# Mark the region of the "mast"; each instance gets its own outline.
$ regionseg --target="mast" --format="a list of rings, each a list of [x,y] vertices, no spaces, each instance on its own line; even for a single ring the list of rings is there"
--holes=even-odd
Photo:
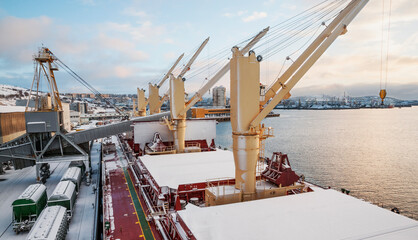
[[[196,93],[186,104],[185,108],[182,110],[181,114],[185,114],[192,106],[202,99],[203,95],[219,81],[230,69],[230,64],[229,62],[223,67],[200,89]],[[242,54],[246,54],[254,45],[258,43],[260,39],[266,35],[269,30],[269,26],[260,32],[245,46],[240,50],[239,50]]]
[[[200,99],[202,95],[212,87],[229,69],[230,66],[228,62],[222,69],[218,71],[212,79],[204,86],[199,90],[191,100],[186,103],[184,93],[184,79],[181,74],[177,77],[171,74],[170,77],[170,100],[171,122],[166,119],[166,124],[168,125],[169,129],[173,131],[174,139],[175,144],[178,152],[184,152],[185,144],[186,116],[188,108],[189,109]],[[237,47],[236,50],[242,54],[246,54],[267,32],[270,28],[266,28],[259,33],[244,47],[240,51]]]
[[[162,102],[160,106],[160,102],[159,89],[169,77],[169,76],[174,69],[183,57],[184,53],[178,57],[178,58],[172,66],[163,77],[158,84],[152,85],[154,84],[149,83],[149,102],[146,103],[145,106],[149,103],[150,115],[152,115],[160,112],[160,108],[162,104]]]
[[[137,88],[137,107],[138,111],[137,112],[137,116],[146,116],[146,107],[148,103],[148,99],[146,99],[145,95],[145,91],[146,90]]]
[[[149,84],[150,98],[150,114],[160,113],[160,108],[169,95],[169,89],[167,92],[161,99],[159,95],[158,96],[158,91],[159,87]],[[208,42],[209,40],[209,36],[208,38],[203,41],[203,42],[188,62],[178,76],[179,77],[183,78],[187,71],[189,71],[191,66]],[[167,78],[169,77],[169,74],[166,74]]]

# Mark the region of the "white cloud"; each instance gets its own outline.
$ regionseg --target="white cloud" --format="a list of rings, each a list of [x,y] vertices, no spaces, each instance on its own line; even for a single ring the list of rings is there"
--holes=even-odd
[[[165,40],[164,38],[164,43],[170,44],[174,44],[174,40],[171,38],[166,38]]]
[[[269,6],[275,3],[275,0],[266,0],[268,1],[264,1],[263,4],[264,5]]]
[[[265,12],[258,12],[256,11],[252,13],[253,14],[247,17],[242,18],[243,21],[245,22],[249,22],[253,21],[267,17],[267,13]]]
[[[237,14],[237,16],[241,16],[247,13],[249,11],[238,11]]]
[[[229,17],[229,18],[242,16],[243,15],[247,13],[249,11],[244,10],[246,11],[241,10],[239,11],[238,11],[234,13],[228,12],[223,14],[224,17]]]
[[[27,19],[11,17],[0,18],[0,31],[3,35],[0,39],[0,63],[1,81],[8,82],[12,81],[25,86],[31,82],[33,73],[32,56],[43,43],[72,69],[94,86],[104,85],[107,89],[107,83],[115,85],[113,89],[119,90],[121,85],[115,84],[115,79],[122,79],[135,85],[142,68],[140,63],[148,59],[148,54],[138,48],[138,41],[128,32],[137,30],[130,25],[118,26],[120,30],[126,30],[128,36],[121,34],[115,34],[115,30],[98,26],[93,27],[94,31],[82,38],[78,37],[82,30],[70,28],[69,26],[57,24],[49,17],[40,17]],[[63,91],[78,85],[66,72],[62,70],[56,73],[59,88]],[[147,22],[146,29],[151,25]]]
[[[125,66],[115,66],[114,71],[115,69],[115,76],[119,78],[123,78],[132,77],[134,72],[132,68],[129,68]]]
[[[109,50],[113,50],[114,54],[118,54],[119,56],[119,60],[124,59],[128,61],[143,61],[147,59],[148,59],[148,55],[142,51],[136,50],[136,45],[131,41],[126,40],[121,38],[109,37],[108,35],[104,34],[100,34],[97,39],[97,43],[99,44],[98,48]]]
[[[142,41],[151,42],[155,43],[159,41],[159,36],[164,34],[166,31],[164,26],[155,26],[152,22],[147,20],[143,22],[138,22],[134,25],[130,23],[122,23],[110,22],[105,25],[105,29],[116,32],[128,34],[133,40],[138,41]]]
[[[48,39],[45,39],[45,36],[53,37],[53,24],[52,19],[44,16],[40,17],[36,18],[25,19],[13,17],[6,17],[0,20],[0,31],[2,36],[0,39],[0,58],[5,58],[9,61],[30,62],[33,49],[38,44],[43,42],[46,44]]]
[[[143,18],[148,16],[148,14],[146,12],[142,11],[135,10],[134,8],[126,8],[122,13],[129,16],[141,17]]]

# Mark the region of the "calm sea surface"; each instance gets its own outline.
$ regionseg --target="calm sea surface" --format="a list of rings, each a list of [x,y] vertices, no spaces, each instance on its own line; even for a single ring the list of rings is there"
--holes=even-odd
[[[268,118],[264,120],[265,126],[273,127],[275,137],[266,140],[266,156],[270,157],[273,151],[287,152],[291,165],[298,174],[304,174],[307,181],[324,186],[330,186],[335,189],[345,188],[352,192],[349,194],[390,209],[396,207],[405,215],[418,219],[418,107],[410,108],[338,110],[274,110],[282,115],[277,118]],[[232,143],[230,122],[222,122],[217,125],[217,133],[216,144],[232,150]]]

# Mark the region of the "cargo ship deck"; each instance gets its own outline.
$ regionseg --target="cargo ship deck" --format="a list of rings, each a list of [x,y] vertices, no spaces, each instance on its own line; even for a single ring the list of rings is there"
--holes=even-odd
[[[415,239],[418,234],[418,222],[367,202],[332,189],[325,189],[306,182],[312,188],[312,192],[303,193],[207,207],[190,199],[182,210],[178,210],[177,219],[180,218],[197,239],[274,239],[278,236],[285,239]],[[138,164],[149,173],[151,179],[162,189],[166,187],[180,191],[185,188],[190,189],[196,188],[215,179],[234,176],[234,161],[232,152],[221,150],[213,152],[190,153],[167,155],[147,155],[138,157]],[[229,188],[234,188],[232,184]],[[218,194],[223,194],[220,190]]]
[[[67,234],[67,239],[92,239],[95,235],[96,220],[95,215],[96,204],[98,191],[97,190],[99,179],[99,166],[101,154],[101,143],[95,142],[92,147],[91,155],[92,175],[91,184],[88,186],[83,182],[75,204],[74,212],[69,226],[69,230]],[[12,202],[31,184],[36,183],[36,178],[35,167],[29,167],[21,170],[7,170],[5,174],[0,176],[0,202],[0,210],[2,214],[0,214],[0,239],[26,239],[29,231],[17,234],[13,231],[12,224]],[[47,188],[47,195],[50,196],[63,175],[69,166],[69,162],[62,162],[58,163],[51,163],[51,175],[45,184]]]
[[[159,236],[154,226],[147,221],[147,215],[144,201],[137,192],[137,187],[134,185],[129,167],[129,162],[123,152],[116,136],[113,136],[111,142],[115,144],[115,151],[111,151],[103,155],[103,168],[104,172],[103,187],[103,197],[104,207],[103,212],[105,228],[104,231],[104,239],[159,239]]]

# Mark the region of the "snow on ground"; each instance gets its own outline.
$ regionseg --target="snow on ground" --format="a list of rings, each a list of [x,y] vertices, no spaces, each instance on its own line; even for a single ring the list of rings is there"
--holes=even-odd
[[[19,91],[22,91],[22,93],[30,91],[29,90],[24,88],[18,87],[13,86],[9,85],[0,84],[0,95],[7,96],[19,94]]]
[[[26,239],[26,237],[29,232],[22,232],[16,235],[11,227],[12,215],[11,203],[25,190],[28,185],[36,183],[35,174],[35,167],[30,167],[24,169],[15,171],[11,170],[6,171],[6,174],[0,176],[0,240],[15,239]],[[95,144],[92,149],[92,165],[93,171],[92,182],[89,187],[83,182],[76,200],[73,217],[70,223],[67,239],[92,239],[92,234],[94,223],[94,212],[95,194],[99,190],[95,190],[99,184],[95,178],[98,173],[98,157],[100,156],[100,152],[96,150],[99,144]],[[60,163],[51,163],[51,168],[52,174],[45,184],[47,188],[47,196],[50,196],[63,175],[68,168],[69,162],[62,162]]]
[[[17,97],[17,95],[19,99],[28,98],[24,96],[25,94],[29,95],[29,90],[24,88],[8,85],[0,84],[0,106],[15,106]],[[0,111],[0,112],[4,112],[2,111]]]
[[[7,170],[5,175],[0,175],[0,213],[0,239],[25,239],[28,233],[29,232],[22,232],[17,235],[14,232],[11,226],[12,218],[12,210],[11,205],[14,200],[25,190],[28,185],[36,183],[36,175],[35,166],[17,170]],[[47,195],[50,196],[55,187],[68,167],[68,162],[64,163],[51,163],[51,177],[47,181],[45,185],[47,188]]]
[[[23,106],[1,106],[0,104],[0,113],[18,112],[25,112],[25,107]]]
[[[292,239],[413,239],[417,239],[418,233],[418,222],[403,216],[355,198],[333,190],[326,190],[315,188],[314,192],[265,199],[211,207],[200,208],[191,204],[187,205],[186,210],[180,211],[180,215],[197,239]]]
[[[97,108],[93,109],[93,113],[95,114],[102,113],[114,113],[116,112],[115,109],[111,108],[95,107]]]
[[[14,98],[0,98],[0,106],[15,106],[16,104],[16,99]]]
[[[92,182],[88,187],[84,182],[82,185],[76,201],[74,210],[74,214],[69,226],[69,230],[67,234],[67,239],[75,240],[78,239],[92,239],[93,235],[94,225],[95,201],[96,193],[101,190],[98,189],[99,185],[97,181],[96,177],[99,172],[98,166],[99,162],[100,152],[96,150],[99,149],[100,144],[94,143],[91,153],[91,161],[93,173],[92,178]]]
[[[217,151],[204,152],[160,155],[149,155],[141,156],[140,158],[155,179],[159,186],[168,186],[177,189],[178,185],[182,184],[191,183],[205,182],[210,179],[223,178],[234,178],[235,174],[235,166],[232,152],[218,149]]]

